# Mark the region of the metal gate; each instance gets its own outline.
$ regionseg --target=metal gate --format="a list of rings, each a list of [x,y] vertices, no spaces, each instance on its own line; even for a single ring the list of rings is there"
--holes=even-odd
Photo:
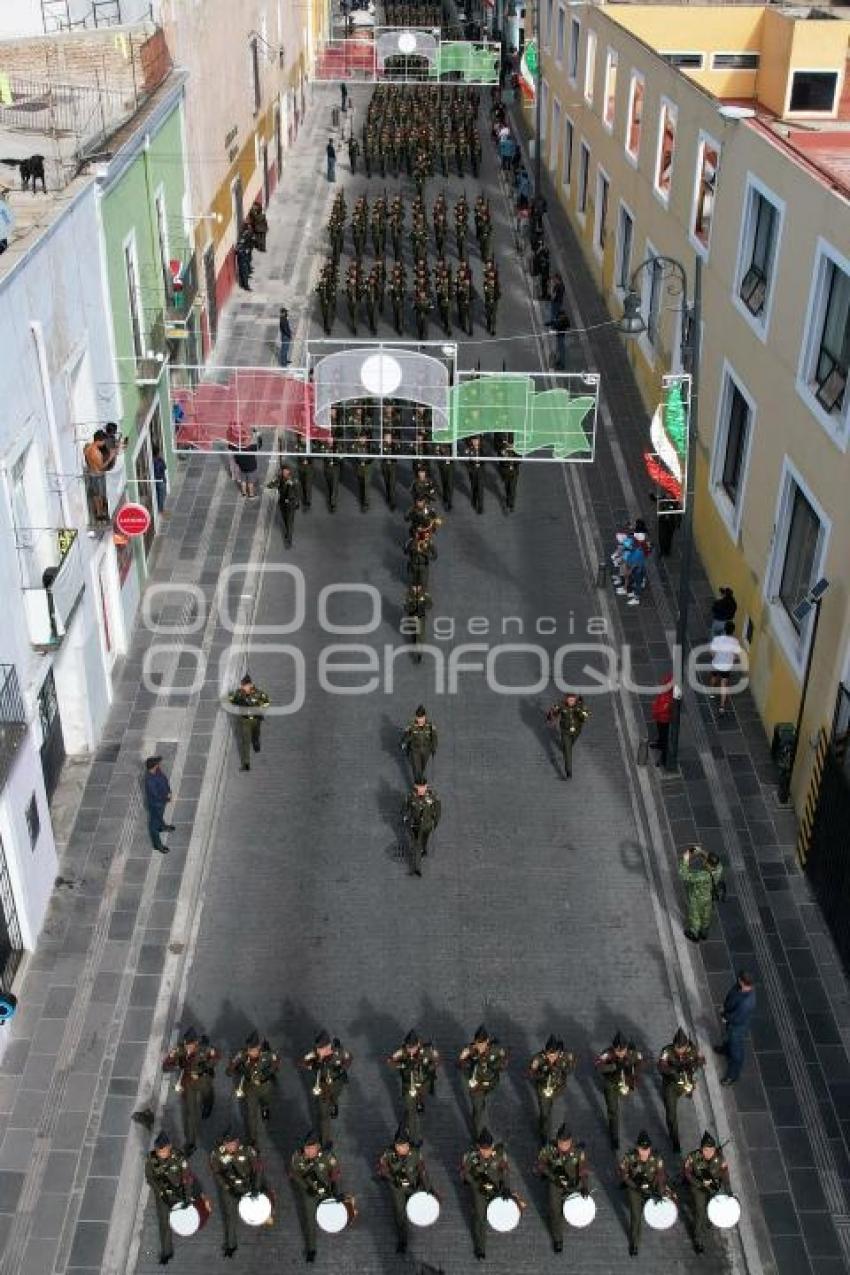
[[[48,802],[52,799],[61,773],[66,754],[61,719],[52,669],[47,675],[38,694],[38,708],[42,734],[40,757]]]
[[[826,751],[805,869],[810,878],[822,912],[831,932],[845,968],[850,971],[850,855],[848,851],[848,829],[850,825],[850,775],[840,753],[831,745]]]
[[[0,839],[0,989],[9,990],[22,957],[22,942],[15,903],[9,878],[4,848]]]

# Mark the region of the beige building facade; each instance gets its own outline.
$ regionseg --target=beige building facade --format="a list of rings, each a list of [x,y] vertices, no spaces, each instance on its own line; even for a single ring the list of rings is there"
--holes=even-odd
[[[818,732],[847,731],[850,705],[850,394],[845,392],[850,348],[850,122],[845,83],[850,21],[758,6],[575,5],[543,0],[543,158],[613,316],[619,318],[632,273],[643,260],[663,254],[683,263],[692,289],[695,258],[703,259],[702,353],[695,514],[696,543],[713,585],[731,585],[738,599],[737,630],[750,658],[752,689],[769,736],[777,723],[796,721],[813,630],[813,613],[801,621],[792,614],[801,597],[823,576],[831,586],[823,600],[793,790],[798,807],[807,793]],[[680,369],[680,298],[671,296],[659,270],[647,268],[638,277],[648,332],[628,344],[628,354],[648,408],[659,403],[662,375]]]

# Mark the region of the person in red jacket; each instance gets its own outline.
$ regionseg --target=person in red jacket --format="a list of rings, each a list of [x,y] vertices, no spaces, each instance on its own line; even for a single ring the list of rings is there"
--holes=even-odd
[[[674,697],[674,684],[672,675],[668,675],[662,690],[653,700],[651,712],[652,720],[656,728],[656,740],[650,743],[650,747],[659,752],[657,764],[666,768],[669,733]]]

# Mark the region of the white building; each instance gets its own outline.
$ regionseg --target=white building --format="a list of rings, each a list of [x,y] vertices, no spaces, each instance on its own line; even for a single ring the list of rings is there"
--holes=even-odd
[[[0,38],[10,38],[54,33],[66,30],[142,22],[150,16],[150,0],[0,0]]]

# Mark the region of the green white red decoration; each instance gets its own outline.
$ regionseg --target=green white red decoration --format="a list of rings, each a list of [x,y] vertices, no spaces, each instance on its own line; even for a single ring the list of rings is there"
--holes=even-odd
[[[666,388],[664,401],[655,411],[651,425],[651,438],[654,451],[644,453],[645,468],[650,477],[667,495],[678,503],[682,504],[683,484],[686,464],[688,424],[679,381],[674,381]]]

